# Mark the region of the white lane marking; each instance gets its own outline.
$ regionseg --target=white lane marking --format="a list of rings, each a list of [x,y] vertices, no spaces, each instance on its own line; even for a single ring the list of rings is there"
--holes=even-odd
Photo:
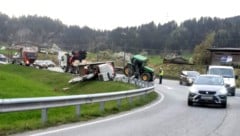
[[[164,87],[170,90],[174,89],[173,88],[165,85],[161,85]]]
[[[97,121],[84,124],[68,127],[55,130],[52,130],[48,131],[35,134],[29,135],[32,136],[40,136],[49,134],[58,132],[62,131],[71,130],[69,129],[74,129],[78,128],[92,125],[105,122],[121,118],[135,113],[141,112],[145,110],[149,109],[159,104],[163,101],[165,96],[161,93],[157,91],[156,91],[160,96],[161,94],[161,98],[158,100],[160,101],[158,101],[153,104],[143,108],[136,110],[132,112],[127,113],[117,116],[102,120]]]

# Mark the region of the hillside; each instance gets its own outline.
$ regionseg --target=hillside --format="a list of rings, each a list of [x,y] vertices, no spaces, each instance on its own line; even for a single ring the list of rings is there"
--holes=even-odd
[[[66,95],[77,94],[96,93],[117,91],[136,88],[134,86],[118,83],[112,82],[90,81],[77,84],[68,84],[68,81],[72,78],[71,74],[52,72],[44,70],[40,70],[30,67],[26,67],[18,65],[0,65],[0,83],[1,81],[0,88],[1,88],[0,93],[0,98],[21,97],[34,97],[47,96]],[[70,88],[66,91],[64,91],[64,88]],[[99,86],[103,86],[100,89]],[[98,90],[95,89],[98,88]]]

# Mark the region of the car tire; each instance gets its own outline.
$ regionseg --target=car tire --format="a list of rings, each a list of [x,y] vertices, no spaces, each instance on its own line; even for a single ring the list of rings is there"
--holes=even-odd
[[[227,102],[224,102],[222,105],[223,108],[226,108],[227,106]]]
[[[179,84],[182,85],[182,81],[180,81]]]
[[[231,94],[231,96],[235,96],[235,89]]]
[[[193,106],[193,102],[189,99],[188,100],[188,106]]]

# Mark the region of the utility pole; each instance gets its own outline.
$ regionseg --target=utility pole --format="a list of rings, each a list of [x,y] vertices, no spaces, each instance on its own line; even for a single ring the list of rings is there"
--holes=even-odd
[[[126,42],[124,45],[124,51],[123,62],[123,66],[124,68],[125,64],[126,59],[125,61],[126,55]]]
[[[123,68],[125,65],[125,60],[126,54],[125,56],[126,52],[125,54],[126,50],[126,42],[125,44],[126,40],[125,39],[127,34],[124,32],[121,33],[122,37],[122,41],[124,45],[123,46]]]

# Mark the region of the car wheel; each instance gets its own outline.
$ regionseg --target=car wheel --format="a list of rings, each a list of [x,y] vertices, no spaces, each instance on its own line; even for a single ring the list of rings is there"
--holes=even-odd
[[[224,102],[222,105],[223,108],[226,108],[227,106],[227,102]]]
[[[182,81],[180,81],[179,84],[182,85]]]
[[[189,98],[188,100],[188,106],[192,106],[193,104],[193,103]]]
[[[231,94],[231,96],[235,96],[235,92],[234,90]]]

